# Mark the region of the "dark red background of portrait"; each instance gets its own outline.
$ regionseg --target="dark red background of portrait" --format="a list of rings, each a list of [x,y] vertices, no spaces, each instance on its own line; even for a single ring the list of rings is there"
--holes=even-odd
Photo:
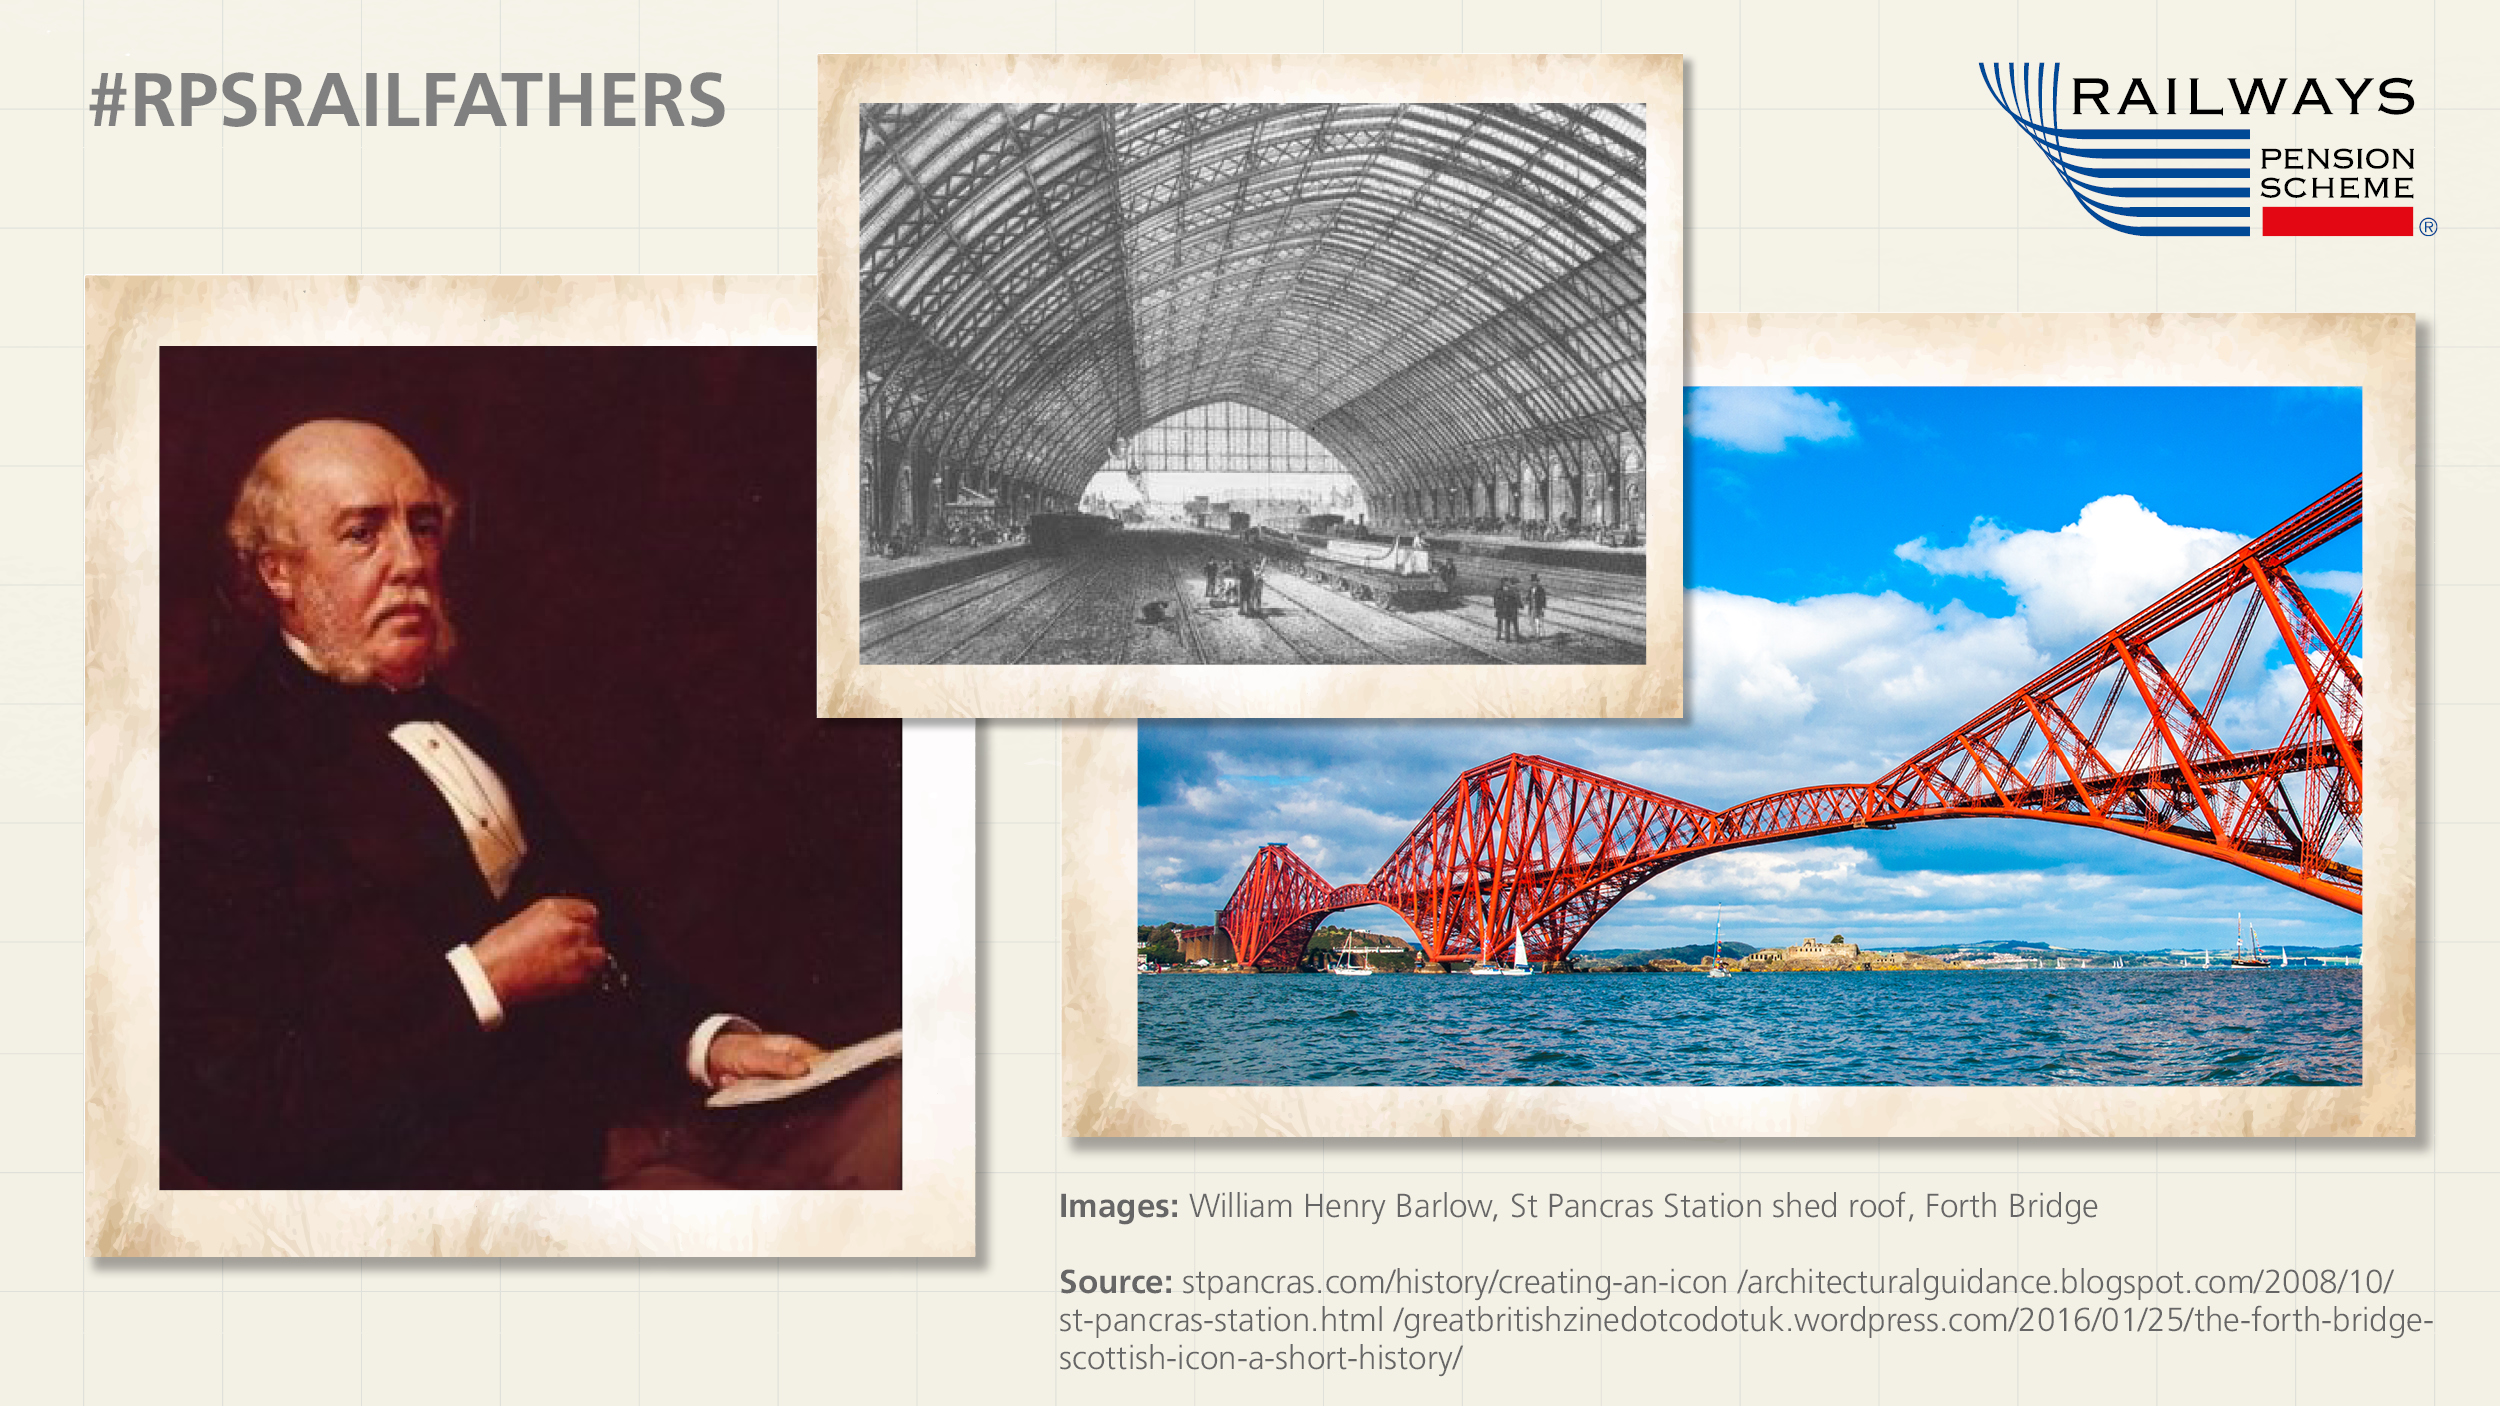
[[[259,451],[291,425],[319,416],[369,419],[396,432],[462,500],[445,576],[461,648],[442,681],[492,716],[527,757],[636,908],[663,953],[704,990],[771,1027],[841,1044],[900,1026],[900,727],[894,722],[819,722],[814,715],[814,356],[812,348],[201,348],[162,351],[162,700],[167,723],[232,678],[275,626],[240,609],[221,531],[237,485]]]

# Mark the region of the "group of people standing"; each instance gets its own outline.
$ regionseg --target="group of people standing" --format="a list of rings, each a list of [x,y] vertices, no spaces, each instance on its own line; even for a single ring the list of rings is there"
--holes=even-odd
[[[1265,573],[1265,560],[1238,560],[1223,563],[1209,558],[1203,564],[1206,598],[1210,605],[1220,603],[1228,593],[1238,605],[1245,616],[1258,615],[1263,605]]]
[[[1537,573],[1531,572],[1524,587],[1513,577],[1503,577],[1496,585],[1492,599],[1495,618],[1497,641],[1522,641],[1520,620],[1523,610],[1527,616],[1532,636],[1540,637],[1548,599],[1547,591]]]

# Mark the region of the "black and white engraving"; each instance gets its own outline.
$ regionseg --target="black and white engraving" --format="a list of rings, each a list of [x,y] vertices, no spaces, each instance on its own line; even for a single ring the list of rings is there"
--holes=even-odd
[[[1648,130],[1642,105],[1297,103],[1291,104],[862,104],[860,115],[860,661],[865,664],[1569,664],[1646,662]]]

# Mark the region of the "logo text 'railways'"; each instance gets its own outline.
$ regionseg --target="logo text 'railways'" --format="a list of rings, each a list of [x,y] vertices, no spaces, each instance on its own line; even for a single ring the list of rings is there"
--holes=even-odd
[[[2416,152],[2410,146],[2304,145],[2223,123],[2172,123],[2177,118],[2263,119],[2404,116],[2416,108],[2411,78],[2203,80],[2080,77],[2064,81],[2060,64],[1982,64],[1980,73],[1991,95],[2046,158],[2088,215],[2108,228],[2133,236],[2246,237],[2254,220],[2263,235],[2400,235],[2413,233]],[[2159,124],[2082,123],[2088,105],[2095,118],[2160,118]],[[2253,209],[2251,199],[2292,202]]]
[[[2252,79],[2244,90],[2238,78],[2225,79],[2231,93],[2230,106],[2203,106],[2203,79],[2188,79],[2186,116],[2277,115],[2290,84],[2289,78],[2277,78],[2270,89],[2265,79]],[[2358,115],[2374,91],[2380,96],[2373,110],[2391,117],[2411,113],[2415,104],[2410,77],[2381,79],[2364,78],[2356,85],[2340,78],[2332,80],[2346,105],[2345,115]],[[2157,107],[2145,79],[2131,78],[2118,102],[2117,115],[2123,117],[2140,107],[2146,115],[2180,116],[2178,78],[2163,79],[2165,100]],[[2084,103],[2091,103],[2099,116],[2112,115],[2109,106],[2112,79],[2078,76],[2074,81],[2071,116],[2081,117]],[[2288,116],[2304,115],[2314,106],[2320,115],[2335,116],[2338,110],[2317,78],[2304,80]]]

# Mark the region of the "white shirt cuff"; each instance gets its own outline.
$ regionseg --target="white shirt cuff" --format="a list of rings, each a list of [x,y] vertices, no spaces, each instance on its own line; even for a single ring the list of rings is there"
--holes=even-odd
[[[749,1020],[730,1014],[715,1014],[707,1018],[696,1027],[686,1046],[686,1071],[698,1087],[708,1090],[716,1088],[717,1084],[710,1076],[708,1066],[709,1050],[716,1036],[726,1030],[734,1029],[746,1033],[759,1033],[759,1027]]]
[[[450,949],[445,955],[470,1001],[481,1028],[492,1032],[504,1022],[505,1011],[482,964],[468,945],[464,944]]]

